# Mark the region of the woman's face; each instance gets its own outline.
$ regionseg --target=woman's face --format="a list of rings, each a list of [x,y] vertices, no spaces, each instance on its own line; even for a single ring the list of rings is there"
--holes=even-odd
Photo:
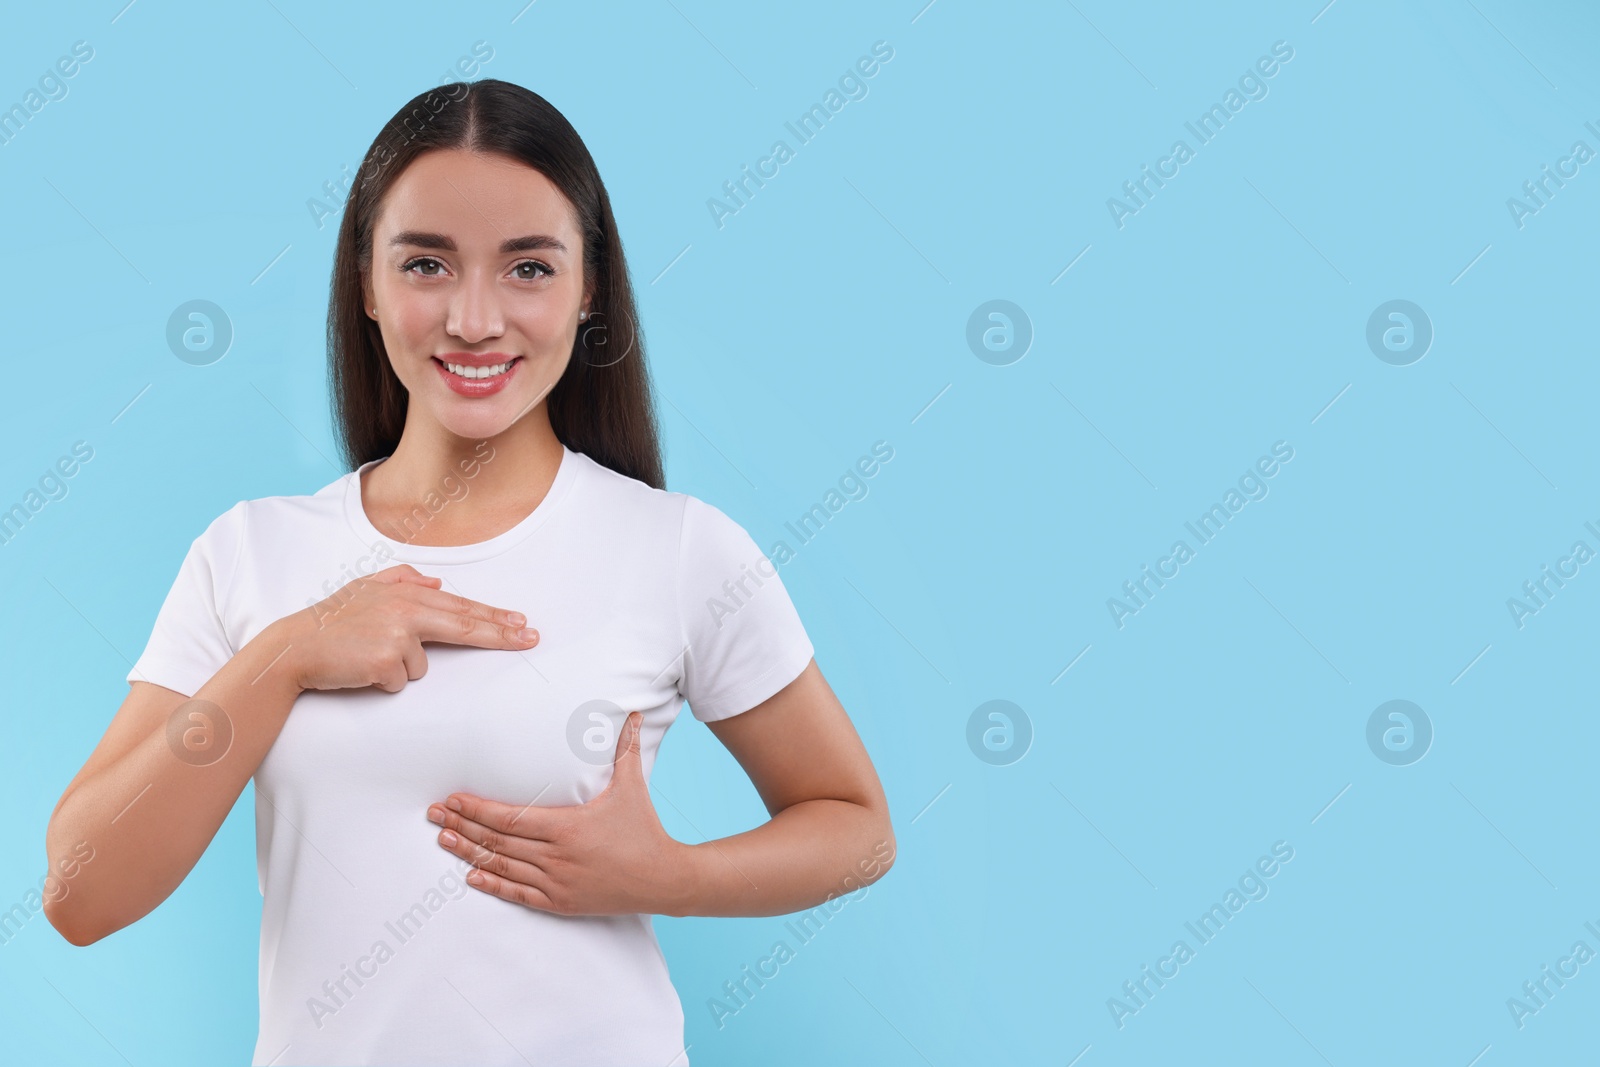
[[[456,436],[478,440],[496,436],[541,403],[565,370],[588,297],[582,275],[583,248],[572,205],[543,173],[505,156],[457,150],[433,150],[416,158],[387,191],[374,228],[371,277],[365,279],[367,313],[378,321],[391,365],[409,394],[409,419],[425,415]]]

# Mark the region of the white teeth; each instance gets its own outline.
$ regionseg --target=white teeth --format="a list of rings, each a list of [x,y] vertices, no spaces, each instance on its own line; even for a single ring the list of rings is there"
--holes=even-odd
[[[459,376],[470,379],[491,377],[505,372],[511,365],[510,361],[501,364],[483,367],[477,367],[454,364],[445,364],[449,371]]]

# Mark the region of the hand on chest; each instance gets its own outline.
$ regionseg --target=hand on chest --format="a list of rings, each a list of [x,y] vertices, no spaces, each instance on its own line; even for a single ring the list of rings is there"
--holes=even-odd
[[[393,694],[375,688],[302,693],[261,769],[270,785],[309,795],[327,788],[375,798],[377,803],[431,803],[455,790],[548,806],[583,803],[597,795],[610,779],[617,738],[627,712],[638,710],[646,715],[641,754],[647,774],[660,738],[682,705],[676,687],[679,666],[672,654],[595,629],[563,638],[543,629],[539,648],[523,653],[427,643],[428,673]]]

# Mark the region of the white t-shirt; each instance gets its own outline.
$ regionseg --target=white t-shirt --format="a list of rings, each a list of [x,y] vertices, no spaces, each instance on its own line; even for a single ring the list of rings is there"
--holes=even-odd
[[[321,600],[356,576],[402,562],[443,580],[443,589],[526,615],[541,640],[526,652],[427,643],[428,672],[396,694],[374,688],[303,692],[255,776],[258,875],[263,901],[259,968],[260,1025],[253,1064],[685,1064],[682,1008],[648,915],[562,916],[506,901],[464,883],[469,865],[441,847],[425,810],[458,790],[508,803],[548,806],[586,803],[606,787],[622,715],[642,711],[642,767],[648,778],[662,737],[687,699],[695,718],[711,722],[749,710],[798,677],[815,651],[776,571],[743,528],[715,507],[687,494],[659,491],[565,448],[558,473],[545,499],[521,523],[488,541],[464,546],[407,545],[380,535],[361,507],[359,473],[383,461],[374,460],[313,494],[241,501],[212,522],[190,548],[129,679],[151,681],[191,697],[242,646],[272,622]],[[426,519],[472,489],[467,476],[450,480],[418,511],[412,539],[426,540]]]

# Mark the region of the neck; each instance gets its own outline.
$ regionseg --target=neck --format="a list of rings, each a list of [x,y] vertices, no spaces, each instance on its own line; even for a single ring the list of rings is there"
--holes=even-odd
[[[482,521],[502,518],[508,511],[526,515],[545,496],[561,464],[563,446],[552,430],[546,407],[542,405],[498,434],[487,438],[461,437],[430,421],[426,426],[409,417],[393,455],[362,476],[364,498],[379,510],[406,511],[427,500],[430,495],[449,501],[447,527],[470,528]]]

